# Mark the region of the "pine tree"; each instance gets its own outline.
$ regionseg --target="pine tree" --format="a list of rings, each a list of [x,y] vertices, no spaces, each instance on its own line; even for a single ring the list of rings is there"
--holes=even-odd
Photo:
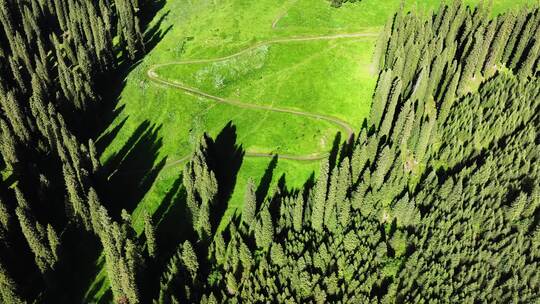
[[[3,160],[13,168],[14,165],[18,163],[18,159],[16,147],[16,141],[12,132],[5,121],[0,118],[0,128],[2,132],[0,139],[0,149]]]
[[[377,166],[375,171],[371,180],[373,189],[378,190],[383,185],[385,178],[393,163],[395,155],[395,151],[388,146],[385,146],[381,152],[377,161]]]
[[[51,251],[54,257],[57,262],[59,259],[59,254],[60,240],[56,232],[53,227],[49,224],[47,226],[47,237]]]
[[[2,300],[2,303],[9,304],[20,304],[27,303],[20,296],[17,290],[17,286],[15,282],[11,276],[5,268],[0,260],[0,300]]]
[[[379,129],[379,126],[386,107],[388,96],[390,92],[393,79],[392,70],[385,70],[380,76],[374,96],[371,110],[370,114],[369,123],[375,127],[375,129]]]
[[[8,210],[7,205],[5,205],[5,201],[0,198],[0,226],[7,230],[11,222],[11,215]]]
[[[282,246],[278,243],[272,243],[270,254],[271,255],[271,259],[274,264],[278,266],[283,266],[286,264],[287,260]]]
[[[100,207],[99,211],[100,219],[99,227],[100,225],[99,236],[103,247],[106,263],[106,268],[113,295],[117,299],[124,296],[120,279],[120,275],[117,268],[120,264],[120,254],[118,253],[117,244],[113,235],[114,226],[110,217],[104,207]]]
[[[255,232],[255,236],[256,242],[258,247],[264,250],[268,250],[273,240],[274,236],[274,226],[272,220],[271,215],[268,209],[268,207],[264,207],[260,213],[260,217],[261,221],[258,224],[258,228]]]
[[[478,55],[477,63],[475,65],[475,69],[473,75],[477,75],[478,74],[483,73],[483,68],[485,64],[487,59],[488,53],[493,42],[497,24],[497,20],[492,20],[489,24],[486,30],[483,40],[483,45],[480,49]]]
[[[446,121],[449,112],[456,98],[458,84],[459,84],[461,76],[459,67],[458,70],[453,76],[450,84],[447,89],[440,107],[438,118],[438,123],[442,124]]]
[[[508,12],[510,13],[505,14],[502,20],[499,28],[496,32],[496,34],[488,54],[489,54],[483,68],[483,74],[488,75],[492,74],[496,70],[496,65],[500,63],[503,52],[515,22],[515,16],[513,12]]]
[[[401,79],[397,78],[393,81],[391,92],[389,96],[390,101],[383,120],[379,133],[379,138],[385,136],[388,140],[389,133],[391,128],[394,121],[394,117],[396,108],[398,104],[399,99],[402,88],[402,84]]]
[[[149,256],[153,258],[155,258],[157,253],[156,242],[156,234],[154,226],[152,219],[152,217],[149,213],[145,213],[144,220],[145,225],[144,226],[144,231],[146,238],[147,247]]]
[[[183,243],[182,258],[183,263],[190,274],[191,277],[194,278],[197,276],[199,267],[199,263],[197,257],[197,256],[193,247],[189,241],[186,241]]]
[[[515,23],[514,23],[505,46],[504,45],[504,50],[501,61],[505,66],[509,66],[512,54],[514,53],[517,41],[520,36],[519,34],[523,29],[523,27],[527,18],[527,14],[524,7],[518,14],[515,19]]]
[[[92,225],[92,230],[96,235],[100,235],[101,233],[101,216],[100,212],[101,204],[99,200],[98,196],[96,192],[93,188],[90,188],[88,192],[88,203],[90,216],[90,220]]]
[[[69,196],[69,200],[77,217],[75,220],[81,221],[84,227],[88,230],[90,230],[89,221],[90,214],[88,209],[86,205],[83,200],[83,192],[75,175],[71,166],[65,163],[63,167],[64,175],[66,186]]]
[[[55,263],[55,259],[52,252],[50,251],[49,247],[44,238],[44,235],[40,234],[38,229],[34,220],[29,213],[29,211],[23,207],[20,206],[16,208],[16,214],[22,231],[25,237],[30,248],[34,254],[36,263],[40,270],[42,274],[46,273],[48,270],[53,268]]]
[[[435,118],[428,117],[426,122],[425,120],[422,125],[418,142],[416,146],[415,153],[415,160],[418,162],[422,162],[426,155],[427,150],[430,144],[430,141],[433,136],[432,132],[434,131],[435,123],[436,122]]]
[[[540,31],[537,31],[534,38],[534,42],[528,53],[525,58],[523,64],[519,67],[518,71],[518,75],[522,77],[526,77],[531,75],[535,75],[540,69],[540,64],[538,61],[540,50]],[[536,61],[536,70],[534,66]]]
[[[210,239],[212,235],[212,228],[210,220],[210,206],[209,202],[206,201],[201,204],[199,211],[198,218],[195,228],[195,229],[198,234],[200,240],[205,240],[205,241]]]
[[[28,143],[30,139],[30,134],[24,118],[23,111],[20,106],[15,97],[15,93],[11,90],[6,97],[0,96],[0,101],[2,108],[6,114],[8,118],[16,136],[24,143]]]
[[[477,71],[477,65],[482,64],[479,61],[483,46],[484,46],[484,27],[480,27],[472,37],[473,42],[469,53],[465,59],[465,62],[462,73],[462,78],[466,81],[461,81],[458,90],[460,91],[464,91],[466,85],[470,78],[476,78],[475,71]]]
[[[92,165],[92,172],[97,173],[100,167],[100,164],[95,145],[92,139],[89,139],[88,146],[90,158]]]
[[[329,168],[329,164],[328,161],[324,161],[321,165],[320,174],[313,190],[311,199],[312,203],[311,224],[313,229],[318,232],[322,231],[322,227],[324,219],[324,214],[326,199]]]
[[[255,218],[256,210],[256,200],[255,185],[253,179],[249,178],[248,181],[247,187],[245,195],[243,208],[242,215],[242,219],[250,228]]]
[[[329,231],[333,233],[337,233],[337,216],[336,212],[337,198],[338,185],[339,181],[339,174],[338,167],[334,167],[331,174],[329,186],[328,195],[324,208],[324,223],[325,227],[327,227]]]
[[[294,201],[295,205],[294,204],[293,217],[293,226],[295,231],[299,232],[302,230],[304,217],[304,200],[302,196],[298,195]]]
[[[138,249],[134,243],[129,239],[127,239],[125,245],[125,254],[126,268],[127,272],[123,277],[123,285],[130,303],[140,303],[140,293],[137,286],[136,281],[137,269],[139,266],[139,262],[141,258]]]

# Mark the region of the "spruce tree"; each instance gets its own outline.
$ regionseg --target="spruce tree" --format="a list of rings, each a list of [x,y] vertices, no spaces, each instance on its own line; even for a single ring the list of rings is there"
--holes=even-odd
[[[2,303],[9,304],[22,304],[27,302],[22,298],[21,298],[17,290],[17,286],[15,282],[5,267],[0,260],[0,300],[2,300]]]
[[[0,139],[0,149],[3,160],[13,168],[18,162],[18,158],[17,154],[16,145],[17,143],[13,134],[11,130],[3,119],[0,118],[0,128],[2,132]]]
[[[156,242],[156,233],[152,219],[152,216],[148,213],[146,211],[144,218],[144,232],[145,234],[147,247],[149,256],[153,258],[155,258],[157,253]]]
[[[322,231],[322,227],[324,219],[324,215],[328,183],[329,165],[328,161],[324,161],[321,165],[320,174],[318,178],[317,182],[312,192],[312,196],[310,198],[312,206],[311,219],[311,224],[313,229],[318,232]]]
[[[242,215],[242,221],[246,223],[250,227],[255,219],[256,209],[256,200],[255,185],[253,179],[249,178],[248,181],[247,187],[245,195],[243,208]]]
[[[30,215],[28,210],[20,206],[16,208],[16,214],[22,231],[30,248],[34,254],[36,263],[43,275],[49,270],[53,268],[55,263],[55,259],[53,254],[49,248],[49,246],[46,242],[45,236],[40,233],[32,216]]]
[[[53,255],[56,260],[59,260],[59,254],[60,240],[56,232],[53,227],[49,224],[47,226],[47,237],[51,251]]]

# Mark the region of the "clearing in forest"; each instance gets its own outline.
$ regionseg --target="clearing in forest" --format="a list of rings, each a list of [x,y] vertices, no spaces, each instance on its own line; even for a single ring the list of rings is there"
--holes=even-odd
[[[248,178],[253,178],[256,184],[267,184],[262,191],[270,191],[280,178],[285,178],[289,187],[300,187],[313,172],[318,172],[319,160],[331,149],[337,131],[342,133],[341,141],[358,129],[368,114],[377,76],[373,74],[372,57],[379,32],[390,16],[400,8],[402,0],[364,0],[335,9],[325,0],[196,0],[166,1],[150,27],[158,30],[150,34],[154,43],[148,55],[128,74],[117,108],[119,113],[97,143],[103,150],[100,160],[109,167],[111,185],[116,188],[118,197],[131,202],[134,207],[133,218],[135,230],[142,231],[142,213],[168,208],[182,195],[180,190],[182,166],[197,145],[203,133],[207,132],[214,138],[221,132],[221,144],[231,147],[231,142],[241,147],[245,154],[232,185],[229,215],[241,206]],[[99,299],[109,286],[102,271],[88,293],[88,299]],[[405,0],[403,9],[427,11],[436,8],[441,1],[425,1]],[[493,0],[495,14],[530,1]],[[268,156],[273,154],[281,155],[277,162]],[[237,129],[229,128],[222,132],[230,121]],[[479,1],[469,0],[471,4]]]
[[[383,2],[370,0],[345,5],[339,9],[331,8],[325,0],[300,0],[260,1],[232,0],[220,1],[202,0],[198,1],[167,1],[153,22],[156,45],[140,64],[128,75],[119,103],[119,115],[102,137],[102,145],[108,145],[101,157],[104,163],[114,159],[110,178],[124,179],[123,186],[139,187],[140,180],[144,181],[142,194],[133,198],[139,206],[134,214],[136,226],[140,210],[155,211],[180,175],[183,162],[191,153],[205,131],[214,137],[231,121],[236,127],[236,142],[246,153],[239,171],[230,204],[235,208],[241,205],[247,178],[252,177],[259,182],[271,161],[270,155],[277,154],[281,156],[271,175],[274,184],[285,171],[288,185],[301,186],[312,172],[317,172],[318,160],[331,149],[336,133],[340,131],[342,141],[353,130],[359,128],[368,113],[377,75],[373,75],[372,57],[379,32],[386,21],[401,5],[399,0]],[[437,7],[441,1],[411,1],[404,1],[404,8],[427,11]],[[493,0],[494,14],[528,1]],[[144,176],[130,183],[128,176],[133,173]]]

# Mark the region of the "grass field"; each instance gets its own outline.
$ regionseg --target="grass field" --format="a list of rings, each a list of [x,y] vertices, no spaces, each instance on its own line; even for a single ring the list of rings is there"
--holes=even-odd
[[[154,68],[160,78],[172,83],[180,83],[218,97],[243,103],[290,109],[336,117],[357,129],[368,114],[377,76],[372,65],[372,55],[377,37],[373,36],[270,43],[293,37],[311,37],[349,33],[377,34],[392,14],[400,8],[401,0],[365,0],[334,10],[326,0],[171,0],[166,2],[151,25],[160,27],[162,38],[144,59],[128,76],[118,104],[119,114],[100,140],[106,147],[100,159],[113,168],[110,178],[135,180],[123,191],[136,191],[131,199],[135,230],[142,231],[142,211],[153,212],[157,210],[181,174],[182,166],[204,132],[214,137],[231,121],[236,126],[237,144],[247,151],[296,155],[307,155],[329,151],[337,131],[344,130],[327,121],[296,115],[239,107],[192,94],[166,84],[158,84],[148,79],[148,70],[157,65],[200,59],[217,59],[242,52],[228,59],[189,64],[171,64]],[[267,170],[272,158],[245,157],[237,177],[236,186],[229,204],[229,215],[242,204],[247,179],[251,176],[258,184]],[[271,175],[272,186],[284,175],[288,187],[300,187],[310,175],[318,171],[319,162],[280,159]],[[419,1],[405,0],[405,10],[429,11],[439,5],[440,1],[431,0]],[[493,0],[495,14],[531,0]],[[102,287],[93,286],[88,298],[99,298],[106,288],[106,281],[95,282]]]
[[[161,199],[180,172],[183,164],[180,160],[191,152],[204,131],[215,137],[230,120],[237,126],[237,141],[245,150],[281,154],[304,155],[329,150],[336,132],[344,130],[327,122],[283,113],[240,108],[187,94],[182,90],[149,82],[146,72],[153,65],[196,59],[211,59],[232,55],[258,43],[259,47],[226,60],[195,64],[180,64],[163,66],[156,70],[161,78],[193,87],[216,96],[252,103],[336,116],[357,129],[369,111],[369,106],[376,79],[371,59],[376,37],[360,37],[264,44],[265,41],[294,37],[324,36],[339,33],[377,33],[392,13],[400,8],[400,1],[365,1],[345,5],[340,9],[332,9],[325,0],[265,0],[257,1],[235,0],[217,1],[203,0],[199,1],[168,1],[153,22],[164,32],[163,39],[129,75],[119,105],[124,107],[109,130],[122,125],[117,135],[102,155],[103,162],[122,149],[137,129],[145,121],[160,128],[152,141],[159,142],[159,148],[151,153],[156,162],[165,158],[167,162],[138,207],[152,212],[159,206]],[[271,159],[245,157],[230,206],[240,206],[246,177],[260,178]],[[317,171],[317,162],[304,162],[279,160],[274,177],[286,172],[288,185],[300,186],[313,171]],[[425,11],[436,7],[440,1],[405,1],[405,9]],[[510,7],[527,1],[494,0],[494,12],[498,13]],[[136,164],[124,163],[121,170],[148,169],[148,165],[137,169]],[[138,218],[136,209],[134,217]]]
[[[357,5],[338,10],[332,9],[323,0],[304,13],[315,15],[322,10],[335,17],[336,23],[315,26],[302,24],[304,17],[297,16],[297,25],[288,13],[303,6],[309,1],[223,1],[216,5],[211,1],[201,1],[191,4],[187,1],[169,1],[162,10],[161,29],[171,28],[157,46],[128,77],[119,105],[124,107],[109,131],[122,124],[119,133],[101,156],[104,163],[121,150],[144,121],[160,127],[155,141],[161,140],[157,155],[151,155],[157,161],[166,157],[168,163],[173,163],[191,152],[204,130],[214,137],[231,120],[237,128],[237,141],[245,150],[283,154],[304,155],[329,151],[336,133],[343,130],[329,122],[289,114],[240,108],[214,102],[205,98],[189,95],[180,90],[150,82],[145,74],[152,65],[197,58],[215,58],[232,54],[257,43],[279,38],[317,36],[339,33],[377,33],[379,24],[372,28],[367,23],[357,26],[351,19],[363,17],[362,7]],[[165,66],[156,70],[161,77],[171,81],[177,81],[221,97],[238,99],[243,102],[267,105],[335,116],[357,128],[369,111],[369,103],[376,79],[371,64],[371,55],[377,37],[373,36],[268,44],[230,60],[203,64]],[[134,215],[136,220],[141,209],[153,211],[159,206],[161,200],[181,171],[182,162],[162,169]],[[276,181],[284,172],[288,185],[301,186],[312,172],[318,170],[318,162],[303,162],[280,159],[273,175]],[[232,207],[241,205],[245,183],[249,176],[259,181],[271,159],[245,157],[231,202]],[[121,164],[122,170],[137,170],[135,166]],[[335,27],[339,22],[348,26]]]

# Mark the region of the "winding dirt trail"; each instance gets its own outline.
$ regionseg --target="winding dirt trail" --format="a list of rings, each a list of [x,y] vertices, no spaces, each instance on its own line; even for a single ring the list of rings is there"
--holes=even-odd
[[[293,1],[289,3],[286,7],[274,20],[271,25],[272,29],[275,29],[280,20],[287,15],[288,12],[291,7],[299,1],[297,0],[293,0]]]
[[[309,112],[288,108],[242,102],[238,100],[221,97],[204,92],[194,87],[189,86],[182,83],[161,78],[157,72],[157,69],[167,66],[196,64],[218,62],[228,60],[242,55],[262,46],[279,43],[325,40],[365,37],[377,37],[379,33],[363,33],[344,33],[329,35],[279,38],[257,43],[231,55],[216,58],[198,59],[171,62],[153,65],[149,67],[146,74],[148,79],[158,84],[182,90],[187,93],[208,99],[218,103],[226,104],[241,108],[275,112],[301,116],[316,120],[323,120],[335,125],[346,133],[349,140],[353,137],[354,131],[353,127],[345,121],[339,118],[333,116]],[[279,158],[300,161],[314,161],[323,159],[328,156],[328,152],[317,152],[307,155],[301,155],[279,154]],[[253,157],[274,157],[274,153],[254,152],[246,151],[244,156]],[[179,159],[167,163],[165,167],[173,166],[189,159],[190,154]]]

